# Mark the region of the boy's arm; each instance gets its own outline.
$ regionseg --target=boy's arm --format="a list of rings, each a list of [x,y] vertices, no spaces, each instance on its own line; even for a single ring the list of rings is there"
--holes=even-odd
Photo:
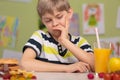
[[[89,53],[81,49],[75,45],[67,39],[63,39],[59,41],[62,45],[66,47],[70,52],[71,50],[71,54],[72,52],[74,56],[79,60],[89,64],[94,71],[94,67],[93,69],[94,65],[94,57],[93,53]]]
[[[21,60],[21,65],[23,68],[24,69],[30,71],[34,71],[49,72],[77,72],[75,71],[80,72],[85,72],[89,70],[90,70],[89,65],[89,64],[83,62],[79,62],[72,64],[69,65],[57,64],[46,62],[45,62],[38,60],[35,59],[36,54],[35,51],[30,48],[27,48],[24,52],[23,56]]]
[[[24,51],[21,61],[21,66],[25,69],[29,71],[55,71],[64,72],[65,71],[65,67],[67,66],[63,65],[56,64],[45,62],[38,60],[35,59],[36,55],[35,51],[30,48],[28,48]]]

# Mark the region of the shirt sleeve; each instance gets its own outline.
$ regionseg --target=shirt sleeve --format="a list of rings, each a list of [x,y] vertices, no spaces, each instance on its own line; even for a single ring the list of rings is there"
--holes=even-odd
[[[93,53],[92,47],[91,46],[85,38],[81,37],[80,36],[80,40],[78,44],[80,48],[87,52],[92,52]]]
[[[42,40],[41,31],[37,31],[33,33],[33,34],[24,46],[23,48],[23,52],[28,48],[32,48],[36,53],[38,55],[42,54],[41,53],[43,41]]]

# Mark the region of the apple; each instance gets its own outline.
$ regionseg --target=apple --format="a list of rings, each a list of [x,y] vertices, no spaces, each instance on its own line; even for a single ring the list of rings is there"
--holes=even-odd
[[[120,71],[120,58],[115,57],[111,57],[113,58],[110,58],[108,65],[108,70],[109,72],[113,72]]]

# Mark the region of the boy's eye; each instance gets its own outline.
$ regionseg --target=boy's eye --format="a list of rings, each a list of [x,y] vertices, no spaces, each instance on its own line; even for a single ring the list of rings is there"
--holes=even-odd
[[[45,22],[50,22],[51,20],[52,19],[49,19],[45,20]]]
[[[60,19],[64,16],[62,15],[56,17],[59,19]]]

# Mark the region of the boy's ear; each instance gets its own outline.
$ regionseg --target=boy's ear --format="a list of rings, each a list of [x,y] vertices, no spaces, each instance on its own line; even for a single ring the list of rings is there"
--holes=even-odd
[[[73,14],[73,10],[70,8],[68,12],[69,14],[69,19],[71,19]]]

